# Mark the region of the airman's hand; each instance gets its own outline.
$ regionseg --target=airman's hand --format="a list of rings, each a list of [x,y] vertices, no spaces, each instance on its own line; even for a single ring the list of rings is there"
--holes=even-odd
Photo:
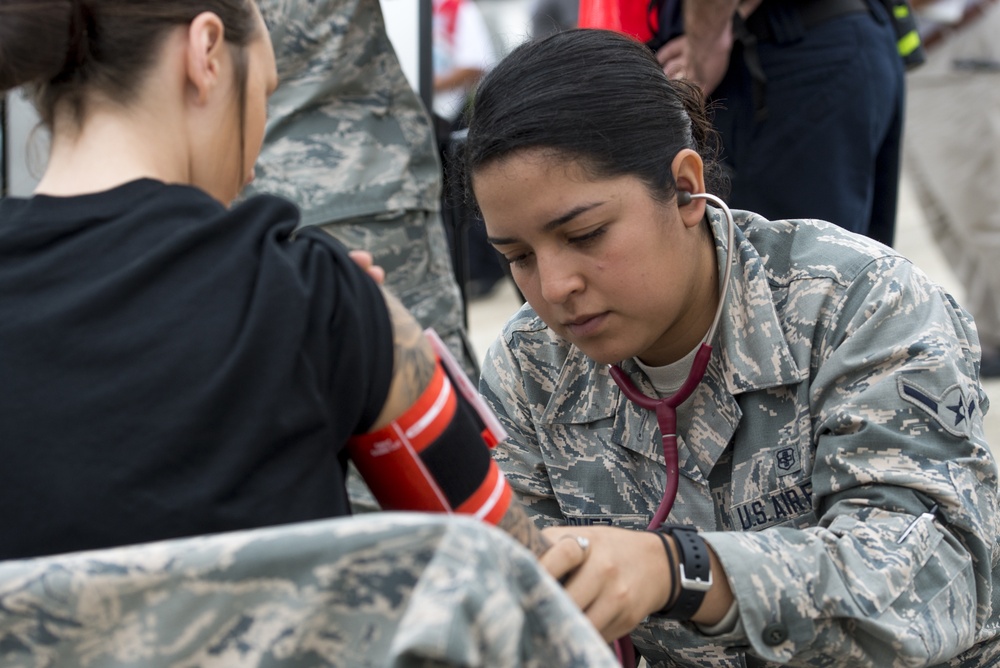
[[[368,273],[368,275],[380,285],[384,284],[385,274],[384,269],[380,266],[374,264],[373,257],[370,252],[362,250],[351,250],[348,254],[355,263]]]

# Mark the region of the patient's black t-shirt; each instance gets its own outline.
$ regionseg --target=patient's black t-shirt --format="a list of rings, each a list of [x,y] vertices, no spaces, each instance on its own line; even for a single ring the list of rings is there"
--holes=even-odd
[[[378,288],[332,237],[312,228],[292,234],[299,216],[292,204],[262,195],[229,210],[196,188],[140,179],[104,193],[64,198],[41,196],[0,201],[0,559],[48,554],[348,514],[345,486],[345,440],[370,426],[385,402],[392,371],[392,327]]]

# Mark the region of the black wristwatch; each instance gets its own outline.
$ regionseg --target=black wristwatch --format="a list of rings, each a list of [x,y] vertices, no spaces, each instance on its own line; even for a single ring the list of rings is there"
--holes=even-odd
[[[679,552],[678,579],[680,589],[675,602],[669,609],[661,613],[665,618],[681,621],[688,621],[696,613],[702,602],[707,591],[711,588],[713,583],[709,555],[707,545],[694,527],[678,525],[664,525],[659,531],[674,538]]]

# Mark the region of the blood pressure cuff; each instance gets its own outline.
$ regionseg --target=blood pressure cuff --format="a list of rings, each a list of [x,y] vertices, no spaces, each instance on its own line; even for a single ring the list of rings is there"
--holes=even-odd
[[[476,412],[462,395],[455,390],[442,364],[438,361],[433,378],[421,396],[399,418],[380,430],[353,437],[348,445],[350,456],[383,510],[399,510],[471,514],[496,526],[511,505],[512,491],[491,455],[484,434],[488,433]]]

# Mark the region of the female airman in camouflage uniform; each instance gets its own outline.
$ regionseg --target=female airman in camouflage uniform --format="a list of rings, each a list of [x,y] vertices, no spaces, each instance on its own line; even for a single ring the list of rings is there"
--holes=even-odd
[[[995,665],[998,647],[997,467],[983,436],[982,416],[988,405],[978,380],[979,344],[971,317],[911,263],[886,247],[817,220],[768,221],[750,212],[736,211],[734,247],[729,248],[724,211],[678,193],[720,192],[705,114],[688,84],[668,81],[644,46],[611,32],[576,30],[519,48],[486,77],[477,94],[468,140],[467,169],[492,243],[507,259],[528,304],[510,320],[487,356],[480,388],[511,435],[496,451],[502,468],[538,523],[552,535],[574,534],[588,537],[591,550],[570,560],[564,552],[543,557],[608,640],[628,632],[644,657],[654,666],[856,666]],[[668,522],[698,529],[711,565],[712,584],[705,593],[682,581],[677,530],[660,537],[646,530],[665,487],[665,463],[656,416],[627,400],[609,376],[608,364],[618,363],[647,396],[669,396],[680,386],[722,300],[722,317],[705,378],[678,411],[679,492]],[[680,599],[701,601],[686,615],[675,609]],[[732,276],[723,284],[724,266],[732,262]]]

